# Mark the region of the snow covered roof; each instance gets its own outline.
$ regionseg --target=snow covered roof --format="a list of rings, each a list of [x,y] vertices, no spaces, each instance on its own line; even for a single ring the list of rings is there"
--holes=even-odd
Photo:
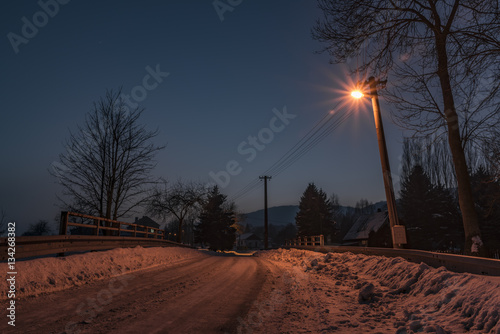
[[[379,212],[369,215],[361,215],[356,221],[349,231],[343,239],[344,241],[355,240],[367,240],[370,232],[372,231],[377,232],[383,225],[388,219],[388,212]]]
[[[147,226],[155,228],[159,228],[160,227],[159,224],[150,218],[146,216],[143,216],[143,217],[139,219],[137,216],[134,223],[140,225]]]
[[[253,233],[245,233],[240,236],[240,240],[259,240],[259,241],[261,240],[258,236]]]

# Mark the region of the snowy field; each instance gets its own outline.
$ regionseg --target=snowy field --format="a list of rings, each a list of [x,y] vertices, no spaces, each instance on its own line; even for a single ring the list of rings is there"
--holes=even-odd
[[[288,273],[277,280],[275,290],[268,292],[270,297],[259,301],[246,320],[245,328],[252,328],[255,333],[275,332],[290,333],[300,332],[341,333],[490,333],[500,334],[500,278],[450,272],[444,268],[432,268],[423,263],[419,264],[411,263],[401,258],[390,258],[342,253],[331,253],[325,254],[301,250],[279,250],[258,252],[256,256],[271,260]]]

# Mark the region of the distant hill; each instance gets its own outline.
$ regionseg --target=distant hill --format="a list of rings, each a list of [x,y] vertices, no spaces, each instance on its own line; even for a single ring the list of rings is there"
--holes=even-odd
[[[299,205],[288,205],[286,206],[280,206],[272,207],[268,209],[269,220],[269,224],[278,225],[284,226],[290,223],[295,223],[295,218],[296,214],[299,210]],[[244,214],[245,218],[244,223],[250,224],[254,226],[264,226],[264,211],[263,209]],[[387,207],[385,201],[381,201],[373,204],[374,210],[375,211],[380,208],[381,210],[385,211]],[[345,215],[347,213],[354,213],[354,208],[349,206],[340,206],[340,212]]]
[[[377,211],[377,209],[380,209],[382,211],[386,211],[387,209],[387,202],[385,201],[379,201],[381,202],[374,203],[373,206],[375,211]]]
[[[269,224],[278,225],[284,226],[290,223],[295,223],[295,216],[299,209],[298,205],[290,205],[286,206],[279,206],[268,208],[268,214]],[[255,212],[246,213],[244,223],[250,224],[254,226],[264,226],[264,210],[253,211]]]

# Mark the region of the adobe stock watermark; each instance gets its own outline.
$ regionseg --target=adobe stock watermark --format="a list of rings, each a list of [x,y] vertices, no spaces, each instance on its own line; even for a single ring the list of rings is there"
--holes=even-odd
[[[114,277],[110,279],[107,288],[103,288],[96,294],[95,298],[88,297],[85,301],[80,303],[77,307],[75,312],[77,316],[83,318],[80,322],[70,321],[65,326],[65,333],[70,334],[79,334],[82,330],[84,325],[92,323],[97,316],[104,310],[104,306],[111,304],[115,296],[121,293],[124,288],[128,286],[128,281],[136,277],[131,274],[120,272],[113,268],[111,273]]]
[[[272,111],[275,116],[270,119],[269,123],[269,127],[262,128],[256,135],[249,135],[246,140],[242,141],[237,147],[237,151],[241,156],[245,157],[245,161],[252,162],[257,157],[259,152],[261,152],[274,140],[275,134],[281,132],[290,124],[290,120],[294,119],[296,115],[288,113],[285,105],[281,111],[275,108]],[[210,171],[209,174],[210,178],[215,181],[219,187],[224,188],[228,186],[232,177],[239,175],[243,170],[243,168],[238,160],[230,160],[225,164],[225,169],[217,172]]]
[[[125,94],[121,94],[120,97],[127,107],[134,109],[140,105],[138,103],[143,101],[147,98],[148,92],[153,90],[157,88],[162,81],[171,74],[168,72],[162,72],[160,68],[160,64],[156,64],[154,69],[148,65],[144,68],[148,74],[143,77],[141,85],[137,85],[132,88],[129,95]]]
[[[37,3],[41,10],[36,12],[32,15],[31,20],[24,16],[21,19],[22,24],[21,28],[20,35],[13,32],[8,32],[7,37],[15,53],[18,54],[20,50],[19,47],[24,44],[28,44],[30,40],[36,37],[40,29],[46,26],[51,18],[54,18],[59,12],[60,6],[68,4],[71,0],[39,0]]]
[[[244,0],[214,0],[212,4],[221,22],[225,21],[224,20],[224,13],[229,12],[233,12],[235,8],[236,7],[240,5],[243,1]]]
[[[282,305],[286,303],[287,299],[287,295],[303,286],[307,285],[307,281],[309,280],[309,275],[297,267],[292,267],[291,272],[283,271],[282,278],[284,289],[275,289],[271,291],[267,298],[263,300],[253,302],[254,310],[248,313],[245,318],[237,317],[238,324],[236,333],[240,334],[246,333],[250,334],[262,327],[267,319]]]
[[[120,94],[120,98],[114,106],[114,112],[125,117],[129,116],[131,109],[135,109],[139,106],[139,102],[144,101],[147,97],[149,92],[157,88],[170,73],[161,71],[160,64],[156,64],[154,69],[149,65],[145,67],[147,73],[143,78],[140,84],[133,87],[129,94]],[[85,130],[81,132],[80,145],[66,146],[66,161],[71,162],[76,161],[81,158],[82,151],[80,149],[83,147],[96,147],[101,144],[95,139],[100,137],[94,133],[90,133]],[[67,174],[70,170],[66,165],[58,161],[53,161],[49,169],[50,172],[61,181],[65,180]],[[107,131],[104,127],[104,123],[100,123],[99,128],[95,129],[97,133],[104,133]]]

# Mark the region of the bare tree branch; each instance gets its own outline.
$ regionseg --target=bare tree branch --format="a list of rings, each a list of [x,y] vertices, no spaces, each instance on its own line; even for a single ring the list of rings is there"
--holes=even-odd
[[[182,238],[182,227],[185,220],[195,216],[200,209],[206,194],[205,188],[202,184],[193,182],[183,182],[179,180],[175,183],[169,184],[165,181],[162,185],[154,188],[153,192],[148,201],[147,211],[154,216],[161,218],[165,220],[171,216],[175,217],[179,225],[179,232],[177,235],[177,242],[181,242]]]
[[[148,200],[146,195],[148,188],[156,182],[150,175],[155,165],[154,156],[165,147],[154,145],[151,141],[157,135],[158,131],[148,131],[144,126],[139,124],[139,118],[144,110],[140,109],[129,111],[120,97],[121,91],[116,92],[108,91],[105,96],[94,103],[94,107],[86,116],[85,123],[77,128],[76,133],[71,133],[66,143],[66,152],[60,155],[59,162],[52,166],[51,174],[57,177],[58,181],[63,186],[63,195],[59,198],[68,209],[115,220],[121,217],[127,217]]]
[[[362,57],[361,65],[351,70],[379,77],[391,76],[387,90],[380,93],[396,106],[393,117],[400,125],[422,135],[438,134],[448,141],[458,186],[459,199],[466,237],[466,246],[471,252],[482,251],[479,224],[474,204],[467,160],[474,154],[464,151],[476,149],[483,130],[500,125],[499,108],[499,79],[500,14],[497,0],[429,0],[425,1],[411,0],[407,1],[389,0],[318,0],[318,6],[323,12],[323,18],[318,20],[313,30],[313,37],[325,45],[323,50],[329,53],[335,62],[346,62],[352,57]]]

